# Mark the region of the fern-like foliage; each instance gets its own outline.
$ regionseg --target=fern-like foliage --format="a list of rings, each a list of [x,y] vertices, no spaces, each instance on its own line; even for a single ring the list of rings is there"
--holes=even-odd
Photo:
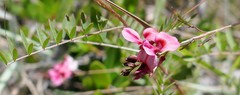
[[[7,51],[0,51],[0,57],[1,61],[5,63],[7,65],[19,60],[23,59],[32,55],[38,53],[47,49],[50,49],[69,42],[93,35],[95,35],[103,32],[110,31],[113,29],[117,29],[122,27],[116,27],[108,30],[102,30],[107,24],[107,20],[97,17],[98,22],[93,22],[98,25],[98,29],[102,31],[100,31],[92,33],[89,32],[95,27],[93,27],[93,23],[89,21],[88,22],[84,13],[81,13],[81,25],[79,26],[76,25],[76,20],[74,16],[73,15],[67,16],[66,16],[61,24],[63,26],[58,26],[55,20],[49,20],[49,28],[47,29],[46,30],[44,26],[38,26],[36,30],[36,35],[37,41],[32,38],[29,38],[23,30],[19,30],[19,34],[14,34],[21,37],[21,41],[25,49],[26,55],[22,56],[19,56],[17,48],[14,43],[16,41],[7,36],[6,34],[6,38],[8,42],[9,52]],[[51,41],[51,46],[50,44]]]

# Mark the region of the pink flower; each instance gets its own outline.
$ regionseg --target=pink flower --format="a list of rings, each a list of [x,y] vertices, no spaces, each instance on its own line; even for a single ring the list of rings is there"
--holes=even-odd
[[[70,56],[65,56],[64,60],[63,61],[59,63],[54,65],[53,68],[48,71],[48,74],[54,86],[59,86],[66,80],[71,77],[72,73],[72,71],[76,70],[78,66],[77,61],[74,61],[72,57]],[[73,67],[74,66],[76,67]]]
[[[180,45],[177,39],[174,37],[164,32],[158,32],[154,29],[152,28],[148,28],[143,31],[143,35],[145,39],[143,41],[140,37],[138,33],[134,30],[130,28],[124,28],[122,32],[123,37],[127,40],[131,42],[132,42],[136,43],[140,45],[140,48],[143,48],[145,52],[149,55],[156,55],[157,52],[169,51],[173,51],[177,49]]]
[[[145,75],[145,74],[149,74],[151,76],[153,72],[154,72],[158,65],[162,63],[163,60],[164,62],[164,57],[160,58],[160,62],[158,59],[156,55],[157,53],[165,51],[173,51],[177,49],[180,45],[177,39],[174,37],[164,32],[158,32],[154,29],[152,28],[148,28],[143,31],[143,35],[145,39],[141,39],[138,33],[134,30],[130,28],[124,28],[122,32],[123,37],[127,40],[131,42],[133,42],[139,45],[140,49],[140,51],[138,54],[138,61],[142,63],[138,70],[135,73],[135,79],[137,79]]]

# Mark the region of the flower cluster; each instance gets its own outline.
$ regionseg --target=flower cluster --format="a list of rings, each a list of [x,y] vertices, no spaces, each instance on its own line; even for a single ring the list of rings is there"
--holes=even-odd
[[[76,61],[70,56],[65,56],[63,61],[54,65],[52,69],[48,70],[48,74],[50,78],[53,85],[56,86],[60,86],[65,80],[70,78],[72,74],[73,71],[77,69],[78,65],[77,61]]]
[[[145,39],[141,39],[138,33],[134,30],[130,28],[124,28],[122,32],[123,37],[127,40],[131,42],[133,42],[139,45],[140,51],[137,55],[137,59],[136,60],[142,64],[139,65],[141,65],[134,74],[135,75],[135,79],[138,79],[142,77],[146,74],[148,74],[151,76],[159,64],[161,64],[165,59],[164,57],[158,58],[156,54],[161,52],[168,51],[173,51],[177,49],[180,45],[180,44],[176,38],[164,32],[158,32],[154,29],[152,28],[148,28],[143,31],[143,35]]]

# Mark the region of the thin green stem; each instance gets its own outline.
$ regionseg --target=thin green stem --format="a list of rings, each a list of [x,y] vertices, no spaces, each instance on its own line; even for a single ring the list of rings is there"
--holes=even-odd
[[[131,51],[135,52],[139,52],[139,50],[138,49],[134,49],[126,47],[115,45],[103,43],[94,42],[88,41],[82,41],[78,40],[76,41],[72,41],[75,42],[87,44],[97,45],[102,46],[110,47],[119,49]]]

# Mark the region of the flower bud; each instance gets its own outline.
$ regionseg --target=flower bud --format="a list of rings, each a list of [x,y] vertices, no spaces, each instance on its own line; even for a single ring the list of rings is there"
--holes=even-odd
[[[130,62],[126,62],[122,64],[125,66],[130,67],[136,67],[135,63]]]
[[[133,69],[124,69],[121,71],[121,75],[126,76],[128,76],[132,70]]]
[[[128,57],[127,57],[126,61],[128,62],[132,62],[133,63],[137,62],[137,56],[136,55],[132,55]]]

